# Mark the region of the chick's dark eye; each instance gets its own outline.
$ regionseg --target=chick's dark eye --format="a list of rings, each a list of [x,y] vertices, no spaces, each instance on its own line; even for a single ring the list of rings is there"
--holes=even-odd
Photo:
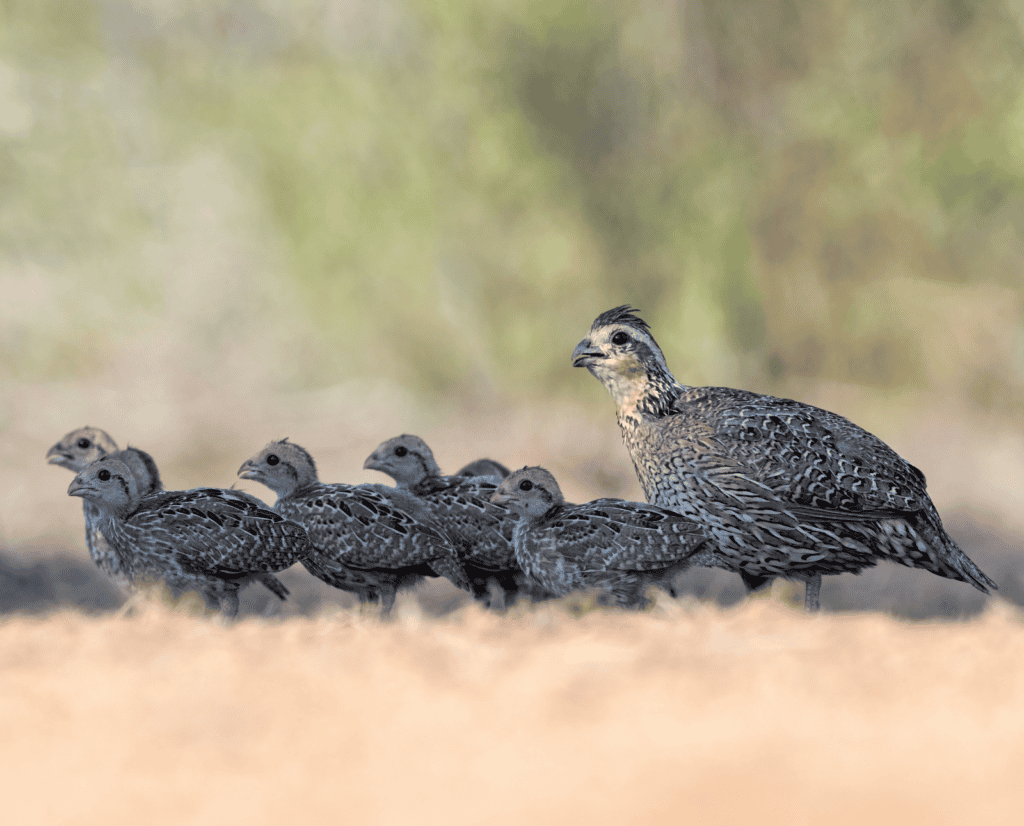
[[[90,447],[91,443],[89,439],[82,437],[77,442],[77,446],[82,449],[86,449]]]
[[[616,345],[620,346],[626,344],[629,340],[629,336],[625,332],[619,331],[614,334],[611,338],[611,342]]]
[[[408,449],[403,446],[399,446],[394,449],[394,454],[399,457],[405,457],[408,453]]]
[[[101,469],[97,474],[97,478],[101,481],[105,482],[110,480],[111,474],[109,470],[105,469]]]
[[[528,480],[524,480],[519,484],[519,489],[523,491],[531,491],[534,485],[533,485],[532,481]]]
[[[271,454],[266,457],[266,463],[271,466],[277,465],[280,461],[279,457],[275,454]]]

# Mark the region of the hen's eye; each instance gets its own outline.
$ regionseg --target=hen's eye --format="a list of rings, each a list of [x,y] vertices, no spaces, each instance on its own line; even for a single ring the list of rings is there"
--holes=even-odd
[[[534,485],[533,485],[532,481],[528,480],[524,480],[519,484],[519,489],[523,491],[531,491]]]
[[[626,344],[629,340],[629,336],[625,332],[619,331],[614,334],[611,338],[611,342],[616,345],[620,346]]]
[[[266,463],[271,466],[277,465],[280,461],[279,457],[275,454],[271,454],[266,457]]]
[[[89,439],[82,437],[77,442],[77,446],[82,449],[86,449],[90,447],[91,443]]]
[[[397,446],[394,451],[394,454],[399,457],[405,457],[408,453],[408,449],[403,446]]]
[[[111,474],[109,470],[105,469],[101,469],[97,474],[97,478],[101,481],[105,482],[111,480]]]

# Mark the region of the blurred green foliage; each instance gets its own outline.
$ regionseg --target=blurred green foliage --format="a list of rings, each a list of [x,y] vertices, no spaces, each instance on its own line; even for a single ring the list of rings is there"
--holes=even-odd
[[[470,390],[474,385],[553,392],[568,384],[568,355],[597,312],[627,301],[643,309],[681,381],[777,388],[793,377],[832,379],[893,388],[933,388],[1014,415],[1024,400],[1021,270],[1024,259],[1024,6],[992,1],[704,0],[362,0],[191,2],[184,0],[2,0],[0,15],[0,284],[32,299],[26,311],[2,315],[0,369],[20,377],[89,373],[100,368],[107,343],[169,313],[207,350],[235,338],[277,336],[291,355],[283,381],[312,386],[375,371],[423,389]],[[207,177],[238,196],[208,202]],[[180,272],[204,260],[191,282]]]

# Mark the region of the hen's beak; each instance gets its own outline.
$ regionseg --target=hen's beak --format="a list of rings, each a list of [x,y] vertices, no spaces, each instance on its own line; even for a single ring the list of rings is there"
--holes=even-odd
[[[572,365],[575,367],[587,367],[592,361],[606,357],[604,353],[594,347],[589,338],[585,338],[575,348],[572,355]]]

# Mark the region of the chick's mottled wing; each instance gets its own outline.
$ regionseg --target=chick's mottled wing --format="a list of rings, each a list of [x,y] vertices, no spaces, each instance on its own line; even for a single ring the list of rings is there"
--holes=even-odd
[[[516,519],[506,508],[490,501],[498,486],[484,477],[441,477],[427,480],[427,486],[418,488],[417,492],[428,505],[434,517],[457,544],[465,561],[486,569],[506,570],[515,568],[512,536]]]
[[[311,541],[322,557],[335,557],[347,566],[368,569],[399,569],[425,563],[450,551],[450,542],[435,529],[392,505],[379,492],[354,486],[322,484],[303,491],[301,496],[293,496],[279,502],[277,508],[306,527]]]
[[[734,475],[741,497],[759,494],[776,498],[792,516],[812,520],[872,520],[920,511],[928,502],[923,475],[881,441],[839,415],[797,402],[724,388],[696,388],[684,393],[676,404],[681,415],[670,417],[659,424],[669,441],[674,430],[682,442],[695,431],[691,414],[698,411],[712,449],[720,452],[722,473],[729,474],[729,464],[735,463]],[[699,460],[713,465],[714,459],[705,455]]]
[[[544,522],[544,532],[556,542],[558,553],[588,568],[629,571],[647,571],[658,570],[677,563],[694,554],[705,543],[704,535],[696,524],[677,513],[654,506],[614,499],[599,499],[580,505],[566,507]]]
[[[254,498],[236,491],[216,489],[196,489],[147,497],[130,520],[136,527],[146,530],[155,540],[162,539],[182,569],[188,572],[227,578],[260,572],[281,571],[309,555],[311,548],[303,528],[268,508],[260,506]]]

